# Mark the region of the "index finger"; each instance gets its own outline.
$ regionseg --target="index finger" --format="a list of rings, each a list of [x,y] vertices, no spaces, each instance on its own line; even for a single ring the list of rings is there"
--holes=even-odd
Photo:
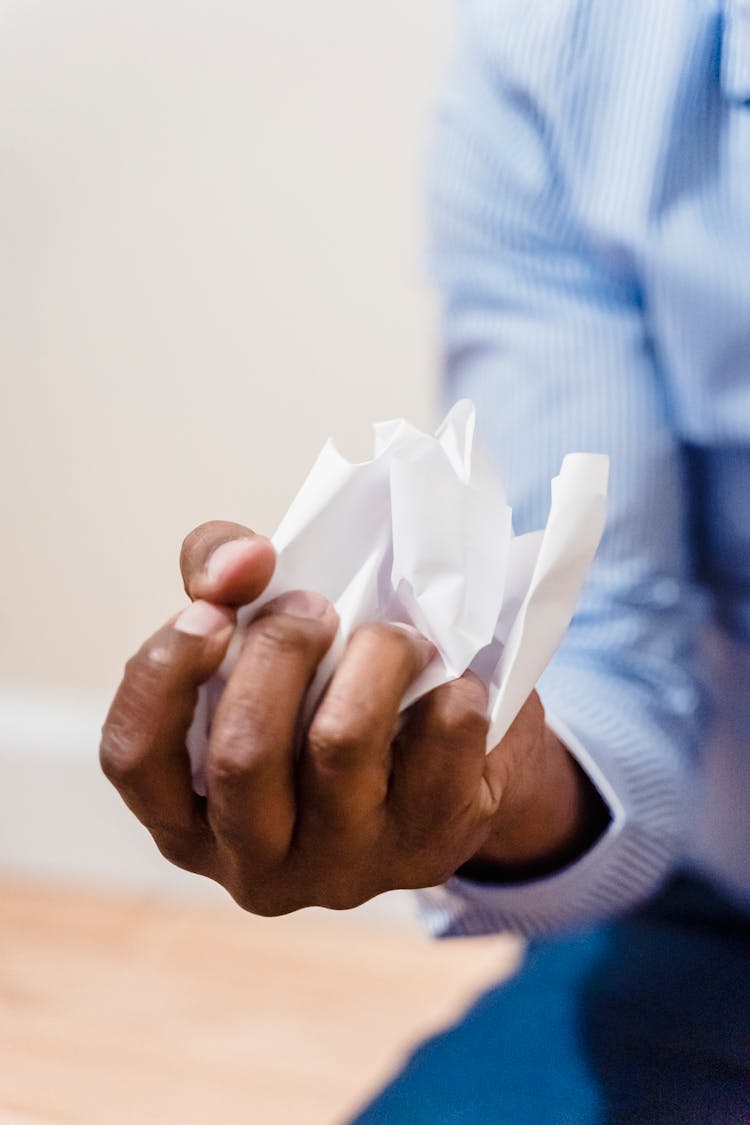
[[[136,817],[147,827],[164,856],[180,866],[205,873],[213,843],[200,800],[193,791],[186,738],[192,719],[200,684],[213,674],[223,659],[233,628],[232,612],[203,602],[195,602],[145,642],[128,664],[103,728],[100,755],[102,769]]]

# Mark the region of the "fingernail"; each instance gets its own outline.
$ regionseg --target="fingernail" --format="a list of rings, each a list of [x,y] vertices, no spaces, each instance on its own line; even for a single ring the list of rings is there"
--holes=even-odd
[[[331,602],[321,594],[312,591],[296,590],[281,595],[266,605],[265,611],[272,613],[281,613],[302,618],[315,619],[322,619],[332,608]]]
[[[174,628],[178,631],[189,635],[207,637],[217,633],[233,623],[233,617],[225,610],[206,601],[196,600],[181,613],[174,623]]]
[[[219,582],[230,568],[240,560],[247,560],[264,547],[264,537],[253,537],[230,540],[217,547],[210,555],[205,566],[206,575],[211,582]]]

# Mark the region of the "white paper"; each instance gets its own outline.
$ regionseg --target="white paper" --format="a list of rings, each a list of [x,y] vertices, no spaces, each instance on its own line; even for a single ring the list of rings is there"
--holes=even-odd
[[[265,603],[291,589],[315,590],[334,603],[340,618],[339,631],[310,688],[305,703],[305,717],[309,719],[343,653],[350,634],[361,624],[377,621],[411,624],[434,643],[437,653],[402,701],[402,710],[428,691],[472,669],[488,684],[490,717],[488,751],[501,740],[561,641],[604,528],[608,457],[574,452],[565,457],[559,476],[552,481],[552,502],[546,529],[515,537],[502,483],[472,457],[475,415],[473,404],[465,399],[455,405],[433,437],[400,420],[375,425],[373,460],[353,465],[327,442],[273,537],[278,560],[272,581],[261,597],[239,611],[237,629],[220,672],[202,688],[188,742],[196,790],[203,791],[203,767],[212,715],[236,660],[245,628]]]

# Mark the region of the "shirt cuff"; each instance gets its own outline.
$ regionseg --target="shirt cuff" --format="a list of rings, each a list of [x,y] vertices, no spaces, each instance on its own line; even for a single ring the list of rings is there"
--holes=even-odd
[[[577,716],[575,733],[554,709],[554,689],[544,699],[548,725],[568,747],[610,810],[610,824],[589,850],[576,861],[552,875],[525,883],[501,884],[476,883],[455,876],[442,886],[416,892],[420,910],[428,931],[438,938],[511,932],[530,938],[577,929],[623,912],[652,894],[670,871],[679,852],[682,833],[681,785],[666,735],[642,720],[634,727],[616,724],[609,711],[593,709],[587,716]],[[590,748],[606,746],[606,754],[595,755]]]

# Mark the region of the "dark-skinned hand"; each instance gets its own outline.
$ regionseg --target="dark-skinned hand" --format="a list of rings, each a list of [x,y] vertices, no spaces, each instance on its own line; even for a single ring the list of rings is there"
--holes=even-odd
[[[193,603],[150,637],[128,663],[104,727],[101,751],[102,769],[169,861],[220,882],[243,908],[261,915],[278,915],[311,905],[348,909],[390,889],[439,885],[467,861],[502,878],[530,877],[566,860],[590,833],[591,789],[561,743],[545,726],[542,706],[533,692],[502,742],[486,755],[487,697],[485,686],[470,673],[429,693],[399,718],[399,701],[433,654],[432,646],[415,632],[380,623],[360,628],[352,638],[300,745],[297,721],[306,689],[337,631],[337,614],[319,594],[297,590],[269,603],[249,626],[237,666],[231,674],[212,724],[206,769],[207,797],[194,794],[185,742],[200,685],[218,669],[232,636],[236,608],[253,600],[265,589],[274,569],[273,545],[240,525],[216,522],[197,527],[185,540],[180,558],[185,588]]]

